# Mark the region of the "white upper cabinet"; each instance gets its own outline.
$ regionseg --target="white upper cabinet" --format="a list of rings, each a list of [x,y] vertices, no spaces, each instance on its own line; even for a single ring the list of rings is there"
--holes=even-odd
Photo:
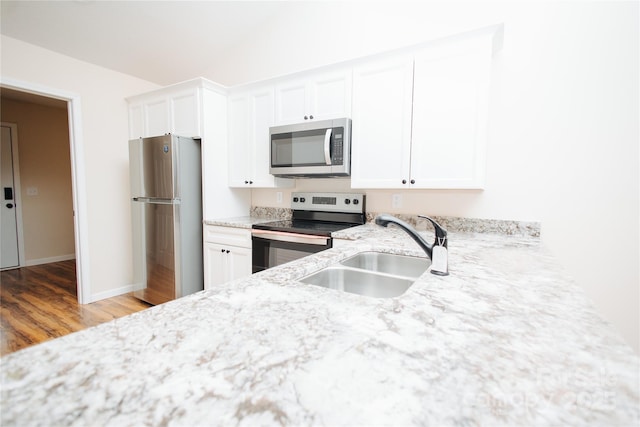
[[[143,102],[142,106],[144,114],[143,129],[143,137],[163,135],[170,132],[171,127],[170,122],[169,103],[167,98],[164,97]]]
[[[395,57],[366,64],[354,69],[353,95],[352,142],[352,171],[351,184],[352,188],[397,188],[401,186],[401,181],[409,176],[410,165],[409,161],[411,146],[411,117],[413,62],[412,57]]]
[[[410,178],[416,183],[412,185],[421,188],[480,189],[484,187],[486,141],[492,47],[491,39],[485,37],[448,44],[437,49],[425,49],[415,55],[411,167]]]
[[[198,80],[186,84],[182,84],[177,87],[173,86],[129,99],[130,139],[163,135],[169,133],[189,137],[202,137],[201,89],[197,86]]]
[[[484,184],[486,138],[493,34],[486,33],[450,42],[445,42],[413,52],[410,57],[398,57],[363,65],[354,70],[352,157],[352,188],[482,189]]]
[[[228,131],[229,179],[229,185],[233,187],[240,187],[245,186],[243,182],[248,180],[251,173],[250,165],[252,164],[251,153],[251,148],[249,142],[249,124],[250,120],[249,115],[249,99],[246,93],[231,95],[228,100]]]
[[[337,71],[314,74],[304,78],[298,78],[277,84],[275,91],[275,100],[276,110],[275,125],[303,122],[309,120],[320,120],[344,117],[350,117],[351,109],[351,69],[344,69]]]
[[[229,186],[234,187],[266,188],[279,187],[290,187],[294,185],[294,180],[277,178],[269,173],[270,148],[269,133],[269,128],[274,122],[274,87],[270,85],[241,93],[236,93],[229,97],[228,107],[229,180]]]
[[[172,134],[184,136],[202,136],[200,129],[201,116],[199,91],[197,88],[169,95],[170,111],[170,128]]]

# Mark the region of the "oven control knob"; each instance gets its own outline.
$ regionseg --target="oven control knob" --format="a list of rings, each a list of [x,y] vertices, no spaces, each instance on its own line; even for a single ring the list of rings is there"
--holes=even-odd
[[[293,200],[294,203],[299,201],[298,197],[294,197]]]
[[[345,199],[344,202],[345,204],[349,205],[351,202],[351,200],[349,199]]]
[[[303,197],[301,197],[300,200],[301,203],[303,203],[307,200]]]
[[[353,199],[353,203],[354,205],[358,205],[359,204],[359,200],[357,199]]]

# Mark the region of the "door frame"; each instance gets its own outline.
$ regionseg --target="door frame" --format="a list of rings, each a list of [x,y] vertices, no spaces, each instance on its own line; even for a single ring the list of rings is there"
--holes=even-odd
[[[2,78],[0,86],[15,90],[51,98],[62,100],[67,102],[72,183],[72,192],[74,215],[74,232],[76,259],[77,295],[79,304],[87,304],[91,302],[91,298],[89,274],[90,269],[87,198],[84,147],[84,142],[82,134],[81,105],[81,98],[78,94],[33,83],[6,78]]]
[[[23,231],[21,190],[20,181],[18,142],[18,137],[17,124],[8,122],[0,122],[1,127],[8,127],[10,130],[11,138],[12,160],[13,186],[15,210],[17,233],[18,255],[18,267],[23,267],[25,259],[24,254],[24,235]]]

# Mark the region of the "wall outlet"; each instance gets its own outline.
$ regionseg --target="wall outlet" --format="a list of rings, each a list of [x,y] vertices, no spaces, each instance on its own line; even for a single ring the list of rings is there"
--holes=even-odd
[[[38,188],[36,187],[27,187],[26,192],[27,195],[30,196],[37,196],[38,194]]]
[[[277,191],[279,192],[276,192],[276,201],[279,205],[280,204],[283,202],[283,193],[281,191]]]
[[[401,208],[402,206],[402,195],[400,194],[392,194],[392,208]]]

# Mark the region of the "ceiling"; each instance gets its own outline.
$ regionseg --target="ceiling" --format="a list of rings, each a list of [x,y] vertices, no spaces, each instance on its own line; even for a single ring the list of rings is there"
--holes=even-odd
[[[231,54],[235,46],[250,37],[259,37],[261,28],[268,26],[279,11],[297,6],[295,2],[253,1],[100,1],[86,0],[64,1],[11,1],[1,0],[0,5],[0,32],[5,35],[78,59],[162,85],[166,85],[200,76],[205,76],[212,65],[212,57],[222,61]]]

